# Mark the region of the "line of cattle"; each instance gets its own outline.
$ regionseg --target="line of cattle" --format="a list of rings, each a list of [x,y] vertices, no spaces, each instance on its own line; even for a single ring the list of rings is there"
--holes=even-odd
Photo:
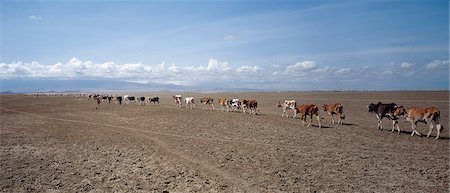
[[[443,128],[440,122],[440,112],[436,107],[421,108],[413,107],[405,108],[394,103],[384,104],[379,102],[376,104],[372,103],[367,106],[369,113],[373,113],[377,116],[378,128],[379,130],[383,130],[382,119],[386,117],[387,119],[392,120],[392,132],[394,132],[396,127],[399,135],[401,131],[398,125],[398,120],[401,118],[406,118],[412,125],[412,136],[416,134],[422,136],[416,129],[418,122],[426,123],[429,127],[429,131],[426,137],[429,137],[434,127],[436,127],[437,133],[436,139],[438,139]],[[306,127],[308,127],[312,124],[313,116],[316,116],[319,129],[321,126],[319,112],[319,107],[313,104],[297,105],[296,100],[287,100],[282,103],[278,102],[276,107],[282,107],[283,111],[281,116],[289,117],[288,110],[293,110],[293,118],[297,118],[299,113],[302,125],[306,125],[306,120],[308,116],[310,117],[309,122]],[[222,111],[241,111],[245,114],[247,110],[251,114],[259,114],[258,105],[257,100],[241,100],[236,98],[230,99],[224,98],[220,98],[217,103],[221,108]],[[124,101],[129,104],[139,104],[144,105],[147,103],[159,104],[159,97],[136,97],[127,95],[121,96],[95,95],[89,95],[87,99],[96,99],[97,103],[96,109],[98,109],[102,99],[110,103],[112,99],[116,99],[116,103],[121,105],[123,100]],[[330,124],[335,124],[334,114],[338,119],[337,124],[342,126],[345,115],[343,111],[344,106],[340,103],[335,103],[333,104],[324,104],[323,109],[330,117]],[[210,97],[203,97],[199,102],[204,105],[203,109],[210,109],[214,110],[214,100]],[[185,97],[184,101],[186,108],[191,109],[196,107],[196,105],[194,97]],[[177,107],[181,108],[183,99],[182,95],[173,95],[172,97]]]

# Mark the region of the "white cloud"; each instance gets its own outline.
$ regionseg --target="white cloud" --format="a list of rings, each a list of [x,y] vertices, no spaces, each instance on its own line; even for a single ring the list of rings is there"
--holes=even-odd
[[[237,69],[236,72],[241,73],[255,73],[261,70],[262,69],[258,66],[250,66],[244,65],[246,66],[243,66]]]
[[[351,70],[350,68],[340,68],[342,69],[338,69],[336,72],[336,74],[346,74],[352,71]]]
[[[241,87],[281,89],[333,88],[334,89],[343,86],[348,89],[380,89],[387,82],[394,82],[400,85],[407,82],[417,81],[418,77],[429,77],[430,71],[425,69],[439,69],[432,77],[438,81],[448,77],[448,71],[442,70],[441,66],[448,66],[448,61],[436,60],[428,64],[421,64],[403,63],[399,65],[385,65],[366,67],[358,67],[319,65],[314,61],[304,61],[289,65],[275,64],[277,68],[272,65],[267,68],[263,68],[257,65],[232,66],[226,61],[222,61],[212,58],[207,61],[206,65],[186,65],[172,64],[168,65],[163,62],[158,64],[132,63],[116,63],[112,61],[108,61],[101,63],[95,63],[91,61],[84,61],[74,57],[66,62],[61,62],[54,64],[44,64],[34,61],[30,63],[19,62],[5,63],[0,63],[0,79],[28,78],[33,79],[110,79],[141,83],[151,83],[174,84],[190,86],[199,85],[209,85],[214,82],[218,87],[225,86],[230,86],[230,81]],[[401,69],[412,69],[413,65],[418,69],[414,71]],[[398,79],[399,75],[403,79]]]
[[[295,64],[287,66],[286,71],[287,72],[294,72],[298,71],[309,70],[315,68],[317,66],[314,61],[305,61],[301,62],[298,62]]]
[[[234,40],[236,37],[233,35],[229,34],[229,35],[224,36],[224,40]]]
[[[28,17],[30,18],[28,19],[35,20],[40,20],[44,19],[40,16],[32,15]]]
[[[400,65],[402,69],[403,68],[410,68],[414,66],[416,64],[405,62],[404,62]]]
[[[449,62],[448,60],[446,61],[436,60],[426,65],[427,68],[430,69],[446,66],[448,67],[449,66]]]

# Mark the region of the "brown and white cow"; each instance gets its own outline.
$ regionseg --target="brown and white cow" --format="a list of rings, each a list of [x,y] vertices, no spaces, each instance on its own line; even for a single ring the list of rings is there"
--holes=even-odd
[[[243,113],[245,113],[246,109],[249,109],[250,110],[250,114],[252,114],[256,115],[257,111],[258,113],[259,111],[257,108],[257,101],[255,100],[244,100],[243,99],[242,104]]]
[[[200,102],[201,103],[204,105],[204,108],[202,109],[206,109],[208,105],[210,105],[212,109],[213,110],[214,110],[213,99],[214,98],[209,97],[205,97],[201,99]]]
[[[334,114],[338,116],[338,120],[337,124],[339,125],[341,125],[343,124],[342,120],[345,119],[345,116],[343,112],[343,105],[340,103],[335,103],[333,104],[325,104],[323,105],[324,111],[328,113],[330,117],[330,124],[335,124]]]
[[[95,97],[96,103],[96,109],[97,111],[100,107],[100,105],[102,97],[101,96],[97,96]]]
[[[177,107],[181,108],[182,104],[182,95],[175,95],[173,96],[172,96],[174,100]]]
[[[308,128],[312,123],[312,119],[314,114],[316,116],[318,123],[320,129],[321,127],[319,112],[319,108],[316,105],[312,104],[306,104],[308,105],[303,105],[297,106],[296,111],[296,113],[300,113],[301,120],[303,125],[305,125],[307,116],[309,115],[310,117],[310,121],[307,126]]]
[[[296,108],[297,104],[295,100],[285,100],[283,104],[281,104],[277,105],[279,104],[276,105],[283,108],[282,118],[285,114],[289,119],[289,115],[287,111],[287,110],[292,109],[294,112],[293,118],[297,117],[296,116]]]
[[[226,107],[226,111],[229,112],[229,106],[230,108],[227,98],[220,98],[218,99],[218,103],[221,107],[221,110],[224,111]]]
[[[440,112],[437,108],[433,107],[423,108],[411,107],[406,109],[401,106],[394,112],[395,117],[396,116],[400,116],[401,115],[405,117],[406,117],[406,119],[412,123],[412,129],[413,131],[411,135],[412,136],[415,134],[421,136],[421,132],[420,134],[416,129],[417,125],[418,122],[422,122],[426,123],[429,127],[429,131],[427,135],[427,137],[429,137],[434,127],[433,121],[436,125],[437,135],[435,139],[438,139],[442,128],[440,121]]]

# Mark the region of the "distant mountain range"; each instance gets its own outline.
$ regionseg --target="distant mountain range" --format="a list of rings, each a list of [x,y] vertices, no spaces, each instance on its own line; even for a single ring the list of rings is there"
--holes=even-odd
[[[4,94],[19,93],[28,93],[51,92],[73,92],[71,93],[80,92],[123,92],[127,91],[140,92],[173,91],[263,91],[256,89],[248,89],[228,87],[224,88],[217,88],[209,86],[183,86],[172,84],[144,83],[146,84],[114,80],[26,80],[16,79],[12,80],[8,79],[0,79],[0,93]]]

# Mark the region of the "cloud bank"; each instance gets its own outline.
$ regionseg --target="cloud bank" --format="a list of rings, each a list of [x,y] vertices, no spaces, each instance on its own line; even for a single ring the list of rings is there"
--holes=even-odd
[[[182,65],[161,63],[157,64],[133,63],[125,63],[121,64],[111,61],[100,63],[89,61],[83,61],[74,57],[66,63],[44,64],[34,61],[30,63],[20,62],[0,63],[0,79],[44,79],[77,80],[117,80],[138,83],[147,83],[170,84],[189,86],[216,85],[217,88],[223,87],[244,88],[254,88],[270,90],[371,90],[420,89],[448,89],[449,60],[437,60],[424,64],[416,64],[405,62],[394,64],[375,66],[343,67],[319,64],[311,60],[297,62],[290,64],[275,64],[267,68],[256,65],[233,66],[226,61],[222,61],[212,58],[203,65]]]

